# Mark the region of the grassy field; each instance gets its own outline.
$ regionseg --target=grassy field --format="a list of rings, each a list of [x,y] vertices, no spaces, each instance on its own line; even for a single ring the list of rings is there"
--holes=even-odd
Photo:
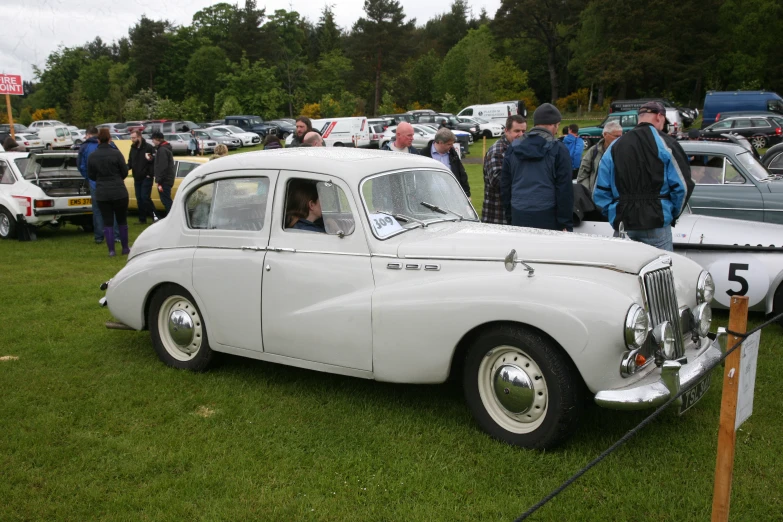
[[[110,313],[98,306],[99,285],[122,267],[123,258],[108,259],[105,246],[92,243],[92,236],[68,226],[58,231],[40,230],[38,242],[0,241],[0,295],[5,305],[0,340],[0,520],[140,520],[511,521],[643,419],[646,414],[607,411],[591,405],[581,430],[562,448],[546,453],[522,450],[493,441],[473,424],[458,385],[418,386],[384,384],[230,357],[210,373],[196,374],[169,369],[157,360],[146,332],[108,331],[103,326]],[[666,414],[532,517],[539,521],[700,521],[710,518],[721,384],[718,374],[703,401],[681,418]],[[783,335],[776,325],[762,333],[754,412],[738,434],[730,519],[753,521],[781,520],[783,511],[783,458],[779,453],[783,420],[780,414]],[[483,193],[480,165],[468,165],[474,202],[479,210]],[[717,312],[717,323],[726,324],[726,313]],[[133,237],[144,228],[131,226]]]

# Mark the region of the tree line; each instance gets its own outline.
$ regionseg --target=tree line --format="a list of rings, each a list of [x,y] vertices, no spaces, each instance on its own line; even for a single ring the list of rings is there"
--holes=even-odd
[[[407,17],[398,0],[365,0],[363,15],[349,28],[337,27],[333,7],[326,5],[314,20],[295,11],[259,9],[255,0],[244,0],[244,5],[219,3],[196,12],[190,24],[178,26],[165,19],[155,20],[142,16],[129,30],[127,36],[109,44],[98,38],[77,47],[60,47],[49,55],[43,68],[35,68],[35,81],[25,83],[25,97],[13,97],[14,112],[23,123],[48,109],[75,125],[152,118],[172,118],[202,121],[232,113],[256,114],[268,119],[302,113],[317,117],[359,114],[375,115],[417,108],[434,108],[452,112],[471,104],[524,98],[530,108],[543,101],[554,101],[564,111],[605,110],[610,99],[651,96],[669,98],[682,105],[700,106],[706,90],[761,89],[783,91],[783,64],[778,56],[778,35],[783,33],[783,4],[777,0],[642,0],[504,0],[493,16],[482,10],[476,17],[466,0],[454,0],[447,11],[421,23]]]

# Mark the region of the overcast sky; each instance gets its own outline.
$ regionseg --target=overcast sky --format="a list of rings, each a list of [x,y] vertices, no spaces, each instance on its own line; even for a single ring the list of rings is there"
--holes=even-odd
[[[152,19],[167,19],[178,25],[190,24],[194,13],[203,8],[220,2],[213,0],[108,0],[91,1],[59,0],[1,0],[3,35],[0,39],[0,74],[22,74],[24,80],[33,80],[33,65],[43,68],[49,54],[61,44],[68,47],[81,45],[99,36],[108,43],[127,35],[129,29],[143,14]],[[338,25],[348,29],[363,13],[363,0],[295,0],[278,2],[257,0],[259,8],[265,6],[269,14],[276,9],[293,9],[312,21],[318,21],[323,5],[332,4]],[[399,0],[408,18],[416,18],[419,26],[435,15],[447,11],[452,2],[425,2],[421,0]],[[469,3],[476,18],[483,6],[492,17],[500,5],[500,0],[474,0]],[[229,3],[244,5],[244,0],[229,0]]]

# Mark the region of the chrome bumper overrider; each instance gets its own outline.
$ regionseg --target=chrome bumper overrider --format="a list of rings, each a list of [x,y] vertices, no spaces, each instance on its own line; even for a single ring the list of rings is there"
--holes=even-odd
[[[600,406],[611,409],[626,410],[637,410],[657,407],[664,403],[681,389],[699,380],[705,375],[706,369],[714,364],[722,355],[720,336],[724,334],[719,332],[714,341],[705,340],[706,348],[700,347],[696,349],[686,350],[687,364],[683,365],[675,361],[666,361],[660,370],[655,370],[640,380],[628,387],[610,390],[600,391],[595,395],[595,402]]]

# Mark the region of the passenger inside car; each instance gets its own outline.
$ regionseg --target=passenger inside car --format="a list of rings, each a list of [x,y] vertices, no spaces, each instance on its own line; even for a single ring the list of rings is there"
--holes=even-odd
[[[316,183],[312,181],[299,179],[294,179],[289,183],[287,199],[285,219],[287,228],[299,230],[322,233],[326,232],[322,216],[322,212]]]

